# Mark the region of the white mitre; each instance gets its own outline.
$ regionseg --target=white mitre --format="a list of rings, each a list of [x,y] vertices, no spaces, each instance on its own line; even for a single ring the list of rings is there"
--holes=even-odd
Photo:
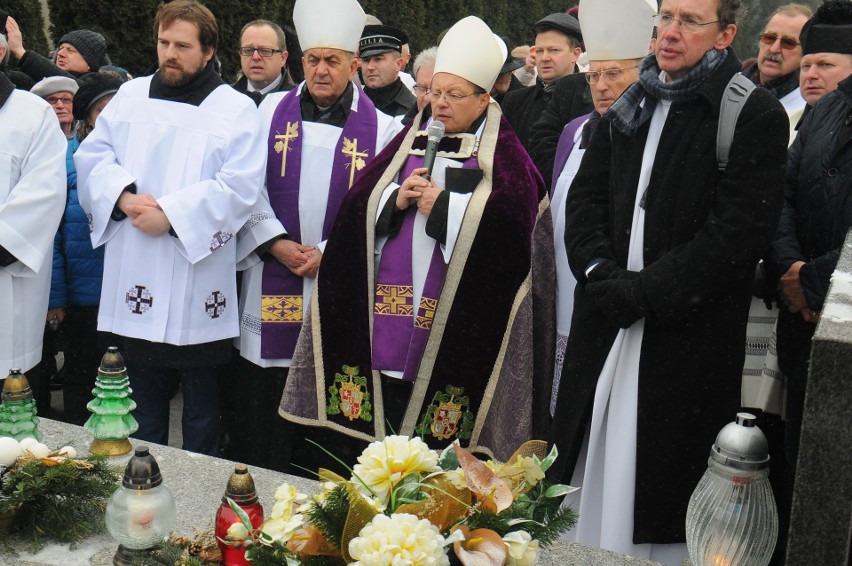
[[[293,12],[293,19],[302,51],[314,48],[331,48],[343,50],[349,52],[357,52],[361,35],[366,21],[366,14],[356,0],[297,0]]]
[[[654,25],[653,17],[657,12],[656,0],[579,0],[579,19],[585,46],[590,60],[605,61],[644,58],[648,53]]]
[[[468,16],[455,24],[448,30],[438,48],[433,74],[448,73],[464,78],[488,92],[490,92],[506,58],[506,48],[503,43],[482,20],[474,16]]]

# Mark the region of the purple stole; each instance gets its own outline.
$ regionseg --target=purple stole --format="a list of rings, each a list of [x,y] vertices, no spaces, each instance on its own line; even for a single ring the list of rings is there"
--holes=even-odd
[[[571,121],[565,125],[559,138],[554,161],[553,173],[550,194],[552,196],[555,189],[557,180],[561,174],[574,146],[574,137],[576,132],[592,114],[586,114]]]
[[[414,382],[429,334],[447,271],[439,243],[435,242],[416,317],[414,315],[413,295],[412,250],[414,222],[418,207],[411,205],[406,211],[402,227],[397,235],[389,238],[383,248],[376,282],[372,347],[372,369],[402,371],[404,381]],[[399,179],[406,179],[414,169],[422,166],[423,156],[409,155],[399,174]],[[463,168],[478,168],[478,158],[474,155],[464,161]]]
[[[296,243],[301,243],[299,208],[299,193],[301,174],[303,129],[298,89],[294,89],[283,98],[274,112],[268,139],[267,189],[272,209],[287,229],[289,238]],[[267,256],[264,260],[262,287],[261,328],[261,357],[268,359],[291,358],[302,326],[303,310],[303,278],[295,275],[273,257]],[[364,93],[358,93],[357,112],[350,112],[335,148],[327,205],[322,232],[323,239],[327,238],[342,201],[358,174],[376,155],[377,117],[374,105]],[[308,97],[307,87],[303,87],[302,93]]]

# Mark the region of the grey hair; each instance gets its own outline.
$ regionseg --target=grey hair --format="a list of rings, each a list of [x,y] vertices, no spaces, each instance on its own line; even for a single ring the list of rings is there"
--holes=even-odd
[[[284,31],[281,26],[269,20],[263,19],[258,19],[250,22],[243,26],[240,33],[240,40],[247,29],[254,27],[267,26],[273,29],[277,40],[278,48],[284,51],[287,51],[286,40],[286,36]]]
[[[436,61],[437,51],[437,47],[433,46],[419,53],[414,61],[412,69],[413,75],[416,79],[417,74],[421,68],[430,66],[434,67]]]
[[[8,47],[8,43],[5,35],[0,32],[0,48],[5,48],[5,53],[3,57],[0,61],[0,66],[4,66],[8,63],[10,56],[10,51]]]

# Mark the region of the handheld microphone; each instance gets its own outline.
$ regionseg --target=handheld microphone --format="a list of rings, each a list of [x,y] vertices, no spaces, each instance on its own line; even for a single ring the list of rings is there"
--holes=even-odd
[[[440,141],[445,133],[445,123],[433,119],[427,130],[427,145],[425,151],[423,167],[427,168],[427,173],[421,176],[424,178],[430,179]]]

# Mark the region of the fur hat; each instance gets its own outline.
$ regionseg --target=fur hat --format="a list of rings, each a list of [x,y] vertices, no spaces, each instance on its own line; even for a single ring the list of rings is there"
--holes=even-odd
[[[102,65],[107,64],[107,44],[105,38],[99,33],[89,30],[82,29],[69,32],[62,36],[56,46],[60,46],[65,43],[69,44],[79,51],[81,55],[89,66],[91,71],[95,72],[99,70]]]
[[[89,73],[80,79],[80,86],[74,97],[73,111],[75,120],[86,120],[90,111],[94,104],[105,96],[116,92],[124,82],[113,75],[104,73]]]
[[[846,54],[852,54],[852,3],[847,0],[826,0],[816,11],[811,19],[804,24],[800,35],[803,55],[822,52]]]

